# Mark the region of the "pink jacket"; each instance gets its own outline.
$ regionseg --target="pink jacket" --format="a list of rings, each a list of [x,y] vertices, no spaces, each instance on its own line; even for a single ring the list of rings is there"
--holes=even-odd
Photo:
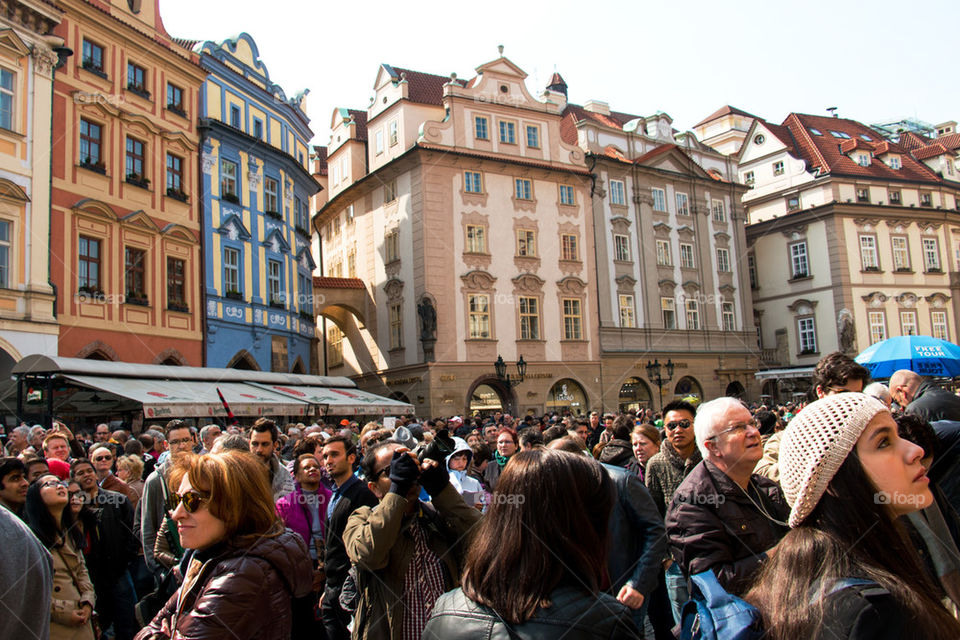
[[[310,546],[311,518],[301,487],[298,482],[294,492],[286,495],[276,501],[276,511],[286,526],[301,536],[305,543]],[[319,535],[323,538],[327,506],[331,497],[331,491],[321,484],[318,491],[321,528]]]

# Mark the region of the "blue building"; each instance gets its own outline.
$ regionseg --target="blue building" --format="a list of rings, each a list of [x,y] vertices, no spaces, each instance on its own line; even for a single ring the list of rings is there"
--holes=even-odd
[[[312,272],[315,266],[310,243],[309,198],[322,188],[309,171],[308,141],[313,137],[305,111],[305,91],[288,100],[281,88],[272,82],[252,37],[245,33],[218,44],[210,41],[182,43],[200,54],[201,65],[209,72],[200,94],[201,180],[206,308],[205,339],[206,366],[303,373],[317,372],[317,342],[313,304]]]

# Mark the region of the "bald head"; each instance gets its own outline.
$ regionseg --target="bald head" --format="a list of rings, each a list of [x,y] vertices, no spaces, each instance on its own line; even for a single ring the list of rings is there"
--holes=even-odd
[[[906,407],[914,398],[917,390],[921,384],[923,379],[920,375],[913,371],[903,369],[895,372],[891,375],[889,382],[889,390],[892,397],[901,407]]]

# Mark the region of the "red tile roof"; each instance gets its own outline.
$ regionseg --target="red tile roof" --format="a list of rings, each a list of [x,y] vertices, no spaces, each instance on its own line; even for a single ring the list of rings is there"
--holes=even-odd
[[[388,72],[392,71],[391,75],[397,83],[404,75],[409,85],[408,92],[408,98],[414,102],[426,104],[442,105],[443,86],[451,81],[451,77],[437,75],[406,69],[384,65]],[[459,79],[455,81],[462,86],[466,85],[465,81]]]
[[[183,48],[192,51],[195,46],[202,41],[175,37],[170,38],[174,43]]]
[[[764,126],[785,145],[790,153],[795,154],[796,152],[796,143],[788,127],[777,125],[769,122],[763,121]]]
[[[315,161],[314,165],[316,168],[316,173],[323,175],[327,175],[328,171],[327,158],[327,147],[325,146],[314,145],[313,147],[315,154]]]
[[[701,121],[694,125],[694,128],[698,127],[711,121],[727,115],[739,115],[751,118],[757,118],[754,115],[729,105],[726,105],[719,109]]]
[[[347,278],[323,277],[315,276],[313,279],[313,285],[318,288],[361,289],[365,289],[365,285],[362,279],[356,278]]]
[[[668,152],[679,147],[674,144],[662,144],[637,158],[634,162],[637,164],[641,164],[667,152]]]
[[[509,156],[501,153],[487,152],[475,150],[466,150],[462,147],[455,150],[445,146],[419,142],[415,147],[432,151],[439,151],[447,153],[453,153],[460,156],[488,159],[511,163],[570,172],[580,174],[589,175],[589,171],[584,167],[579,167],[559,164],[546,161],[529,159],[522,156]]]
[[[348,109],[348,112],[356,125],[356,139],[360,141],[365,141],[368,139],[367,134],[367,111]]]
[[[960,148],[960,133],[956,133],[937,138],[935,142],[942,144],[947,148],[953,150]]]
[[[577,144],[577,134],[576,123],[585,120],[591,120],[604,126],[620,130],[628,122],[642,118],[641,116],[611,111],[609,115],[592,112],[585,109],[579,105],[568,103],[562,115],[561,126],[561,139],[568,144]]]
[[[784,122],[797,144],[797,153],[807,164],[809,170],[819,169],[820,173],[858,177],[866,177],[896,181],[903,180],[926,182],[939,182],[937,175],[924,165],[909,155],[903,155],[900,170],[894,169],[880,162],[874,162],[865,168],[841,151],[841,144],[855,139],[859,142],[869,142],[862,137],[867,136],[873,142],[879,142],[882,138],[879,133],[859,122],[847,119],[791,113]],[[819,130],[823,135],[815,135],[810,132],[810,127]],[[830,132],[836,132],[850,137],[836,137]]]
[[[953,152],[941,143],[940,142],[936,142],[913,152],[913,156],[918,160],[923,160],[943,155],[953,155]]]
[[[919,135],[913,132],[905,132],[900,135],[898,142],[900,146],[909,151],[923,147],[930,144],[931,140],[925,137]]]

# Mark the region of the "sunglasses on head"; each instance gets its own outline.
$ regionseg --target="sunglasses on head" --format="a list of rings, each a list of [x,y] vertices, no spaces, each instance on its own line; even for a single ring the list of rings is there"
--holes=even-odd
[[[174,493],[170,497],[172,505],[171,511],[175,510],[178,505],[182,504],[186,512],[191,513],[195,513],[208,498],[195,491],[189,491],[183,494],[178,494]]]

